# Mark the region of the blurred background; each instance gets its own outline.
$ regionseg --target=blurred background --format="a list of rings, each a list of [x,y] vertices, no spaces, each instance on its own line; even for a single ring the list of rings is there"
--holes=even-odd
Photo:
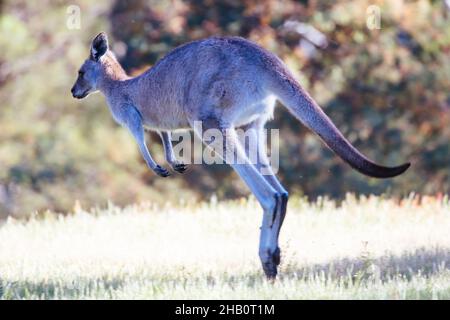
[[[67,213],[77,201],[82,207],[104,206],[110,201],[121,206],[142,201],[198,201],[216,197],[220,199],[240,197],[247,194],[247,189],[228,166],[191,165],[187,173],[161,179],[148,170],[128,132],[115,124],[101,95],[97,94],[81,101],[71,98],[70,91],[79,67],[88,54],[90,40],[100,31],[108,31],[112,48],[127,71],[133,75],[139,74],[175,47],[188,41],[215,35],[240,35],[256,42],[280,56],[301,83],[321,105],[348,139],[367,156],[388,166],[411,161],[413,166],[406,174],[391,180],[370,179],[353,171],[323,145],[321,141],[281,108],[277,109],[271,128],[280,128],[280,178],[291,193],[304,195],[312,199],[323,195],[339,199],[346,193],[404,195],[414,192],[424,194],[447,194],[450,187],[450,1],[320,1],[231,0],[205,1],[75,1],[0,1],[0,217],[20,217],[47,210]],[[157,160],[163,165],[162,148],[158,136],[149,133],[149,147]]]

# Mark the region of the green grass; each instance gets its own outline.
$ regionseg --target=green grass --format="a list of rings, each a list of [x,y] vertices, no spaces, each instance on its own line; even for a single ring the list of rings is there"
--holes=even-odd
[[[448,199],[424,198],[420,201],[414,197],[398,201],[376,197],[356,199],[351,195],[339,206],[328,200],[320,200],[313,204],[297,198],[291,200],[280,241],[283,252],[279,278],[273,283],[266,281],[260,268],[257,251],[261,211],[254,200],[159,207],[148,205],[133,206],[122,209],[111,206],[106,209],[87,212],[78,207],[72,213],[65,216],[48,213],[25,222],[10,219],[0,226],[0,299],[264,299],[450,299],[450,203]]]

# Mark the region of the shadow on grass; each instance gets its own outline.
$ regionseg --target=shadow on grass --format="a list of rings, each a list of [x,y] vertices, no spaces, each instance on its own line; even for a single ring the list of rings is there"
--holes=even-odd
[[[75,299],[84,297],[87,298],[94,298],[104,299],[113,298],[112,294],[117,290],[120,290],[130,280],[125,277],[110,277],[84,278],[80,277],[78,279],[67,281],[57,279],[53,280],[51,279],[39,281],[30,281],[28,280],[11,282],[0,278],[0,299]]]
[[[298,277],[303,278],[320,275],[326,279],[345,279],[358,280],[370,278],[384,281],[390,279],[400,277],[409,280],[413,277],[418,275],[427,277],[450,269],[450,248],[436,246],[432,248],[421,247],[412,251],[405,251],[401,255],[389,254],[389,253],[382,256],[373,257],[368,253],[364,253],[357,258],[352,259],[346,258],[332,260],[326,263],[302,266],[295,265],[288,262],[282,268],[282,278]]]

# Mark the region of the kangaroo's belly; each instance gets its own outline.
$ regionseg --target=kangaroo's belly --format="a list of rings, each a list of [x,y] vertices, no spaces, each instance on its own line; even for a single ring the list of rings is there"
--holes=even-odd
[[[157,108],[141,108],[141,113],[143,120],[143,124],[146,128],[156,130],[172,130],[189,128],[189,122],[188,122],[184,112],[178,108],[170,106],[161,106]]]

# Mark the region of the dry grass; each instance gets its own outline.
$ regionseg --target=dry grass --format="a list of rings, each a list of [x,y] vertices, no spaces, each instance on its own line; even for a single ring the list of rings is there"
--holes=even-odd
[[[0,227],[0,297],[4,299],[116,298],[147,299],[161,298],[287,299],[337,298],[342,299],[450,299],[450,203],[448,199],[423,198],[421,202],[412,197],[398,202],[377,197],[357,199],[349,195],[340,207],[328,199],[311,203],[298,199],[292,199],[281,235],[283,258],[279,279],[273,284],[265,281],[259,263],[257,252],[261,212],[254,200],[158,208],[150,205],[133,206],[123,209],[111,206],[107,209],[86,212],[77,207],[74,213],[64,217],[50,214],[25,222],[9,220]]]

